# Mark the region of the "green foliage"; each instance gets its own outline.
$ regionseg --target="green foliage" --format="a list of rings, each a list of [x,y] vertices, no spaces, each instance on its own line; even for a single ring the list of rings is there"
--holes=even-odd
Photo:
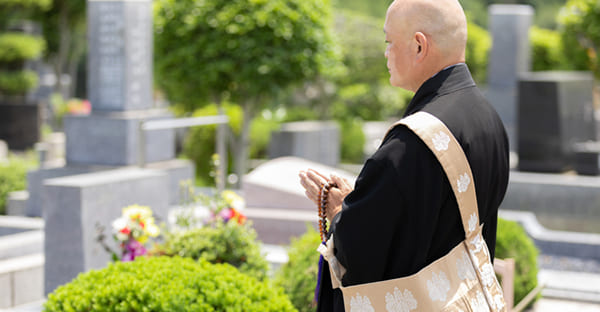
[[[538,251],[532,240],[529,238],[523,228],[516,222],[498,219],[497,238],[495,253],[495,258],[513,258],[515,262],[514,289],[514,296],[515,304],[519,302],[531,291],[537,286],[537,281],[538,267],[537,263]]]
[[[532,71],[563,70],[573,69],[568,58],[567,57],[564,52],[560,33],[556,31],[541,28],[534,26],[530,29],[530,40],[532,52]]]
[[[271,286],[266,282],[260,282],[253,278],[241,273],[231,266],[224,264],[211,264],[205,261],[195,262],[191,259],[175,257],[155,257],[147,258],[141,257],[132,262],[121,262],[109,264],[106,268],[83,273],[69,283],[59,287],[49,295],[44,307],[44,312],[65,311],[239,311],[295,311],[289,300],[280,290]]]
[[[568,58],[572,61],[576,68],[584,68],[593,71],[596,77],[600,79],[600,3],[596,0],[569,0],[561,12],[559,19],[562,26],[563,45]]]
[[[198,179],[207,185],[212,185],[214,181],[211,177],[211,157],[216,151],[216,125],[209,125],[190,128],[189,133],[185,140],[183,151],[184,156],[194,162],[196,169],[196,175]],[[242,115],[242,109],[236,105],[227,103],[223,105],[224,112],[229,118],[229,127],[233,134],[238,136],[241,131]],[[218,115],[218,107],[214,103],[194,111],[193,117],[210,116]],[[229,151],[227,155],[232,155]]]
[[[18,62],[38,58],[42,53],[44,51],[45,43],[43,39],[33,36],[21,33],[16,33],[8,33],[0,34],[0,63],[7,63]]]
[[[337,70],[337,51],[329,31],[330,9],[328,0],[207,0],[203,1],[185,0],[157,0],[155,4],[155,63],[157,83],[165,92],[169,99],[192,108],[227,96],[234,101],[245,101],[273,95],[274,91],[317,76],[322,73],[331,73]]]
[[[293,304],[299,312],[311,312],[317,310],[312,305],[317,280],[319,255],[316,250],[320,243],[320,238],[319,233],[307,224],[307,232],[299,238],[293,239],[288,253],[289,257],[289,261],[281,267],[275,278],[275,284],[283,288]]]
[[[363,149],[366,139],[363,130],[363,122],[359,119],[351,119],[347,120],[339,121],[341,138],[341,150],[340,152],[342,161],[348,163],[362,163],[364,160],[364,153]]]
[[[250,143],[249,152],[250,158],[258,159],[259,158],[268,158],[268,148],[271,137],[272,132],[276,131],[280,128],[281,122],[272,117],[268,118],[265,118],[264,114],[253,119],[250,126]]]
[[[492,42],[490,35],[486,30],[473,23],[468,23],[467,27],[468,35],[466,50],[466,62],[470,70],[475,81],[480,82],[485,82],[487,75],[487,70],[489,54]]]
[[[265,278],[268,270],[268,263],[260,252],[260,244],[256,239],[257,235],[253,228],[249,225],[240,225],[234,222],[228,222],[226,223],[218,222],[213,226],[206,226],[199,228],[169,234],[163,247],[162,248],[167,255],[174,255],[184,257],[188,257],[196,260],[201,259],[214,263],[227,263],[237,268],[243,273],[247,274],[261,280]]]
[[[0,94],[13,95],[19,95],[23,94],[27,91],[37,86],[38,81],[38,77],[36,73],[27,69],[22,71],[0,71]]]
[[[7,198],[9,193],[15,191],[25,190],[27,186],[27,178],[26,180],[27,171],[34,168],[37,162],[32,155],[26,155],[25,157],[9,156],[8,161],[0,161],[0,215],[5,214]]]

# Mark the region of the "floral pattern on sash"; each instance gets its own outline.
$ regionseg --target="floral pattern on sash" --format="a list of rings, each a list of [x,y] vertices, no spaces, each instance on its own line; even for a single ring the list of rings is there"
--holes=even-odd
[[[372,307],[370,299],[366,296],[362,296],[358,293],[355,294],[357,295],[351,298],[350,307],[350,312],[374,312],[374,308]]]
[[[470,260],[469,257],[466,252],[462,251],[462,257],[458,259],[456,264],[457,266],[457,273],[460,279],[463,280],[472,280],[476,279],[476,275]]]
[[[389,291],[385,296],[386,304],[386,310],[389,312],[409,312],[417,308],[417,300],[414,299],[413,294],[409,290],[405,289],[403,294],[396,286],[392,295]]]
[[[450,290],[450,283],[446,275],[443,271],[440,271],[439,275],[434,272],[432,274],[432,279],[427,281],[427,286],[431,300],[436,301],[446,301],[448,291]]]
[[[478,221],[479,221],[477,216],[474,212],[470,217],[468,222],[469,232],[470,233],[472,233],[477,227]]]
[[[471,180],[468,174],[466,173],[462,174],[464,175],[460,175],[458,181],[457,179],[458,191],[459,193],[463,193],[467,191],[468,187],[471,182]]]
[[[476,295],[476,298],[472,298],[471,301],[471,308],[472,308],[474,312],[490,312],[487,302],[482,292],[478,291]]]
[[[434,148],[438,151],[444,151],[448,149],[448,146],[450,142],[450,138],[445,132],[441,131],[440,132],[433,135],[432,141],[434,145]]]

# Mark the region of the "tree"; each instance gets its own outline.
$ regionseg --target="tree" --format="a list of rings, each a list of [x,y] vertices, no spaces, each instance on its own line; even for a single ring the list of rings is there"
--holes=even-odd
[[[69,97],[73,95],[75,84],[77,80],[77,69],[84,55],[87,44],[86,39],[86,1],[78,0],[47,0],[52,2],[51,9],[36,18],[41,22],[45,38],[48,46],[46,55],[46,59],[52,64],[54,72],[57,78],[55,88],[57,92],[63,89],[61,84],[62,82],[60,78],[62,74],[69,74],[72,82],[67,94],[63,95]]]
[[[330,33],[330,12],[329,1],[313,0],[156,0],[155,5],[155,59],[156,83],[163,90],[170,101],[186,107],[190,111],[214,101],[218,106],[226,99],[241,104],[243,111],[242,132],[235,145],[236,171],[241,179],[245,172],[250,120],[276,92],[296,83],[333,71],[338,67],[336,47]]]
[[[559,20],[562,26],[563,40],[565,51],[576,67],[586,67],[592,70],[597,78],[600,78],[600,2],[596,0],[569,0],[559,15]]]

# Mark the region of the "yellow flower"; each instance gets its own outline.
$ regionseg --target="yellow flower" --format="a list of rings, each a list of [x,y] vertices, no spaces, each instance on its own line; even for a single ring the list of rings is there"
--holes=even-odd
[[[245,203],[243,198],[233,191],[229,190],[226,190],[221,193],[222,197],[230,208],[233,208],[239,211],[239,210],[243,210],[245,206]]]

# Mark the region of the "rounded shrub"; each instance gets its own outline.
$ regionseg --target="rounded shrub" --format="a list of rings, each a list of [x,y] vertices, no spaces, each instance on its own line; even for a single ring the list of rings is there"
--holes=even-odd
[[[41,56],[45,48],[45,42],[43,39],[30,35],[19,33],[5,33],[0,35],[0,62],[3,63],[20,62],[24,60],[35,59]]]
[[[274,288],[266,282],[260,282],[253,278],[241,273],[232,266],[225,264],[211,264],[203,260],[196,262],[191,259],[175,257],[141,257],[132,262],[121,262],[109,264],[106,268],[83,273],[69,283],[59,287],[49,295],[44,307],[44,312],[65,311],[279,311],[295,311],[288,298],[278,289]]]
[[[281,122],[273,118],[266,118],[260,114],[259,116],[253,119],[250,126],[250,137],[249,156],[254,159],[261,158],[268,158],[268,149],[271,138],[272,133],[280,128]]]
[[[23,94],[29,90],[34,88],[38,83],[38,78],[37,74],[33,71],[29,70],[24,70],[22,71],[0,71],[0,94],[13,95],[18,95]]]
[[[318,267],[319,255],[316,249],[320,243],[320,238],[319,233],[310,226],[307,226],[307,232],[299,238],[293,239],[288,253],[289,257],[289,261],[283,265],[276,275],[275,280],[275,284],[283,288],[298,311],[303,312],[309,312],[317,310],[312,303],[313,302],[318,272]]]
[[[498,221],[496,246],[495,253],[495,258],[513,258],[515,262],[514,287],[514,299],[515,304],[519,302],[531,291],[537,286],[537,280],[538,268],[537,259],[539,252],[531,239],[527,235],[523,228],[517,222],[500,219]]]
[[[265,279],[268,269],[268,263],[265,258],[261,255],[261,248],[260,244],[257,240],[257,235],[254,229],[248,224],[240,225],[233,222],[222,223],[218,222],[213,226],[208,226],[169,234],[162,248],[167,255],[186,257],[191,258],[196,260],[201,259],[213,263],[227,263],[237,268],[242,272],[259,279]]]

